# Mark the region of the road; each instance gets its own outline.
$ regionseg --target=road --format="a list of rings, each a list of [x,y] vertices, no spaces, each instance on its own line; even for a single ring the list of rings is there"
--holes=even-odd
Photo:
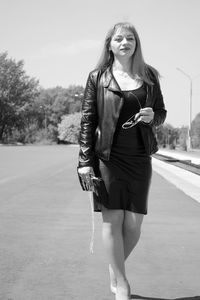
[[[91,219],[90,206],[87,193],[80,190],[76,174],[76,168],[78,148],[73,146],[60,146],[42,146],[0,147],[0,294],[0,300],[104,300],[115,299],[109,291],[107,265],[101,241],[101,217],[100,213],[95,213],[95,223],[96,229],[95,236],[94,255],[89,254],[89,244],[91,232]],[[132,299],[158,300],[177,299],[200,300],[200,241],[199,237],[200,225],[200,204],[184,193],[154,171],[149,200],[149,213],[145,218],[141,240],[127,263],[127,272],[133,292]]]

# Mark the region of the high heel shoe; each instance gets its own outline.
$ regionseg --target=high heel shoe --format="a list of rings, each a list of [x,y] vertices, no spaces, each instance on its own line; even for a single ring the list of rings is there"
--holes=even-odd
[[[131,291],[130,286],[127,280],[127,289],[119,288],[116,289],[115,300],[131,300]]]
[[[116,292],[115,296],[115,300],[131,300],[131,295],[127,294],[129,295],[121,294],[117,294]]]
[[[117,282],[113,271],[111,265],[109,265],[110,282],[110,289],[113,294],[116,294],[117,288]]]
[[[110,285],[110,289],[113,294],[116,294],[117,290],[117,287],[112,285],[111,283]]]

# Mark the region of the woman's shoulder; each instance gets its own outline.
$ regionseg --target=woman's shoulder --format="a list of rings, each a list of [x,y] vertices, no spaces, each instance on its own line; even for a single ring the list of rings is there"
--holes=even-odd
[[[147,75],[149,78],[154,84],[159,83],[160,74],[159,73],[155,68],[150,65],[146,64],[146,71]]]
[[[94,78],[94,79],[98,77],[101,72],[101,69],[95,68],[97,69],[93,69],[93,70],[89,72],[89,77]]]
[[[96,85],[99,79],[104,71],[102,69],[96,68],[89,72],[88,79],[88,80],[94,84],[95,85]]]

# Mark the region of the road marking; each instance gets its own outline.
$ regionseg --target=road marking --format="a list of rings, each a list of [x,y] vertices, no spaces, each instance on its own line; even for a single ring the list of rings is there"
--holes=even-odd
[[[32,178],[32,175],[37,174],[38,170],[37,171],[36,173],[23,174],[16,176],[11,176],[6,178],[0,179],[0,185],[3,184],[7,183],[14,180],[31,175]],[[58,175],[60,173],[64,172],[68,167],[69,166],[64,166],[66,167],[63,167],[59,169],[52,173],[50,173],[46,176],[44,176],[45,181],[48,178]],[[42,171],[45,171],[45,169],[42,169]]]
[[[0,179],[0,184],[3,184],[18,178],[20,178],[20,176],[11,176],[13,177],[9,177],[2,179]]]

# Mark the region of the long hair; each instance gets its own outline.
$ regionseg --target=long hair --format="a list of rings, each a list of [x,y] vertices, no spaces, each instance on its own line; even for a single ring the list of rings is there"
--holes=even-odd
[[[157,70],[151,66],[145,63],[142,53],[141,45],[139,36],[135,28],[131,23],[127,22],[122,22],[115,24],[108,32],[106,36],[102,53],[100,58],[97,64],[97,69],[101,69],[102,71],[109,67],[111,67],[114,61],[114,57],[113,53],[110,49],[110,43],[113,36],[114,35],[118,28],[128,30],[132,32],[135,38],[136,42],[136,47],[134,53],[132,57],[132,71],[133,75],[134,73],[138,75],[141,79],[147,83],[152,85],[153,83],[152,78],[152,74],[158,81],[159,74]]]

